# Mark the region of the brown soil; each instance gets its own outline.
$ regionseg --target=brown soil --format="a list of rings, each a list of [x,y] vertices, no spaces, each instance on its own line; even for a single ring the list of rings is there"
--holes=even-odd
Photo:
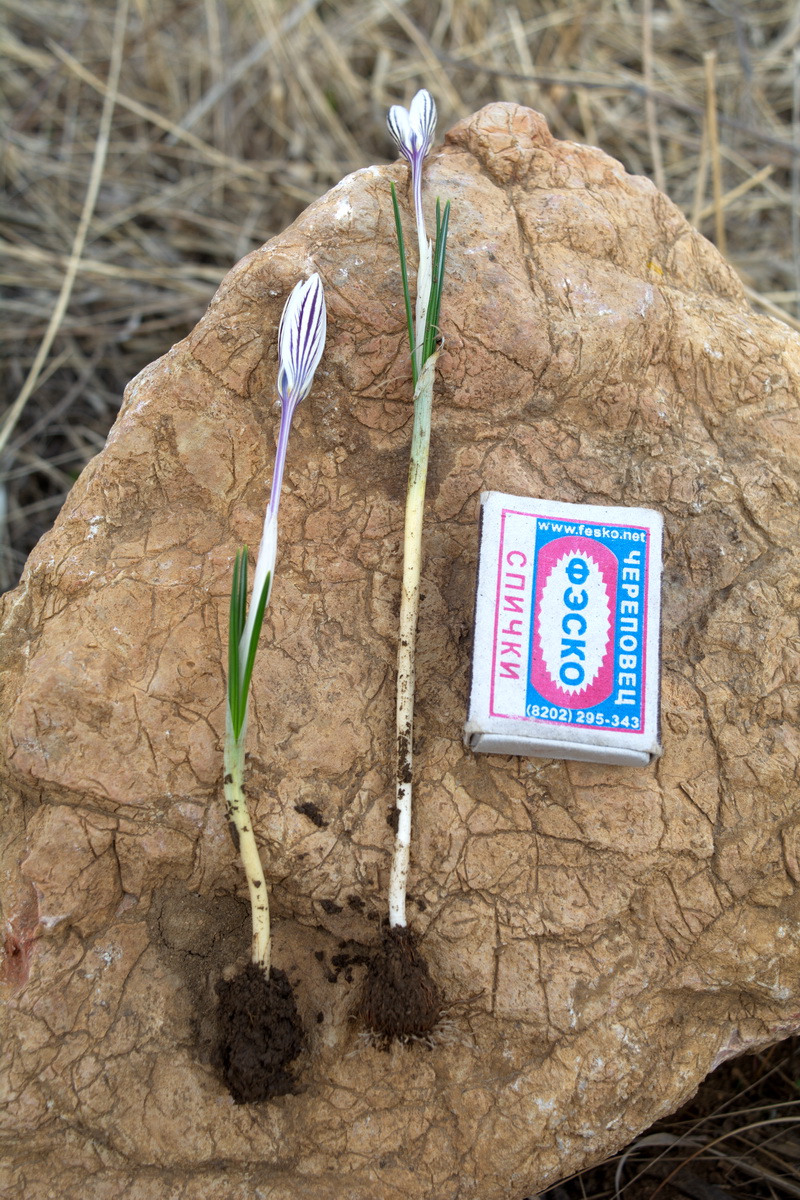
[[[442,1000],[440,992],[430,975],[427,964],[417,948],[415,935],[409,928],[395,928],[386,930],[381,946],[368,967],[357,1012],[370,1031],[389,1041],[411,1037],[423,1037],[432,1031],[441,1014]]]
[[[303,1032],[292,989],[285,972],[272,968],[268,976],[257,964],[249,963],[246,968],[231,980],[219,982],[217,989],[219,1001],[218,1020],[220,1062],[224,1081],[236,1104],[253,1103],[295,1092],[296,1088],[292,1064],[303,1048]]]

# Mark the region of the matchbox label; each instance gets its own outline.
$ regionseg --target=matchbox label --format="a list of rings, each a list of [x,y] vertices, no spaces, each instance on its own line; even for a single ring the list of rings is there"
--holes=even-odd
[[[648,569],[651,530],[641,525],[572,522],[504,507],[500,514],[500,529],[489,716],[517,720],[528,718],[570,727],[590,726],[641,734],[645,724]]]
[[[543,700],[553,704],[578,703],[584,708],[596,705],[607,699],[613,687],[613,605],[616,592],[617,560],[607,549],[585,538],[556,538],[542,547],[535,564],[534,595],[529,703]]]

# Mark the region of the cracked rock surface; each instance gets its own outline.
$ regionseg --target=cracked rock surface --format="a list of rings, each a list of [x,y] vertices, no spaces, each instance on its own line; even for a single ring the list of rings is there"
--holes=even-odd
[[[800,1030],[800,815],[798,811],[800,340],[782,324],[750,312],[735,274],[660,192],[597,150],[554,140],[536,112],[498,103],[458,125],[426,165],[426,196],[453,200],[427,507],[417,689],[417,776],[410,914],[449,1008],[437,1044],[375,1049],[348,1017],[384,913],[391,840],[394,680],[404,490],[411,425],[410,374],[388,181],[395,178],[409,220],[406,166],[365,169],[345,179],[277,238],[232,269],[196,330],[132,382],[106,448],[84,472],[2,608],[2,695],[5,1186],[27,1200],[294,1199],[305,1186],[320,1200],[517,1200],[613,1151],[686,1099],[716,1062]],[[576,502],[654,506],[666,516],[663,667],[664,757],[647,770],[473,755],[463,748],[480,492],[484,488]],[[248,951],[246,885],[225,827],[221,789],[225,643],[232,560],[241,543],[257,547],[274,455],[277,321],[291,285],[315,268],[324,277],[329,309],[329,344],[313,390],[296,415],[283,498],[278,573],[254,674],[248,788],[275,912],[275,965],[289,973],[308,1035],[297,1093],[260,1106],[234,1106],[210,1060],[216,981]]]

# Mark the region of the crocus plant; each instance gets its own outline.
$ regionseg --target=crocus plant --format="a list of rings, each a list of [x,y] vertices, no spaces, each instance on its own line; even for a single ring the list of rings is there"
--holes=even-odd
[[[308,280],[295,286],[284,308],[279,330],[279,366],[277,389],[282,407],[272,485],[255,569],[251,602],[247,609],[248,548],[238,551],[234,564],[229,626],[227,711],[224,756],[224,786],[228,821],[234,841],[239,850],[248,883],[252,914],[252,961],[269,973],[271,952],[269,901],[263,869],[249,815],[243,784],[249,690],[258,642],[272,585],[276,560],[279,504],[289,435],[294,412],[309,391],[324,348],[326,333],[326,309],[321,279],[314,273]]]
[[[396,789],[397,827],[389,890],[389,927],[406,926],[406,895],[410,848],[413,758],[413,715],[415,672],[415,648],[419,606],[423,517],[430,436],[432,399],[437,350],[438,322],[443,280],[450,204],[449,200],[442,213],[437,199],[435,245],[428,239],[422,205],[422,164],[432,144],[436,122],[436,103],[426,90],[419,91],[408,109],[393,105],[386,123],[410,167],[419,249],[415,314],[412,319],[404,238],[395,188],[392,194],[405,300],[414,389],[414,417],[405,516],[396,713],[397,719],[397,772]]]
[[[381,948],[367,971],[360,1008],[366,1026],[384,1040],[428,1035],[438,1021],[442,1000],[406,922],[406,899],[410,852],[413,766],[413,722],[416,635],[419,609],[423,518],[431,424],[432,397],[438,349],[438,324],[450,207],[449,200],[442,211],[437,199],[435,237],[432,245],[427,235],[422,204],[422,164],[431,147],[436,125],[436,106],[428,91],[421,90],[414,98],[409,109],[393,105],[386,123],[400,150],[409,163],[419,250],[415,307],[411,303],[405,245],[400,210],[394,183],[391,191],[400,261],[414,389],[414,416],[405,515],[396,702],[396,829],[389,888],[389,927]]]

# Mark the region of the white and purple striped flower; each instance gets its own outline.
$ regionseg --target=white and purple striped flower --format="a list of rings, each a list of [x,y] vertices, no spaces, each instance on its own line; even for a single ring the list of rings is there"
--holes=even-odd
[[[290,428],[295,410],[310,390],[315,372],[323,352],[326,338],[326,307],[322,283],[318,274],[314,273],[305,281],[295,286],[285,305],[279,326],[278,345],[279,368],[276,388],[282,405],[272,484],[254,575],[252,596],[240,645],[240,656],[243,662],[248,654],[261,594],[265,586],[271,590],[277,550],[277,521]]]
[[[435,101],[427,90],[423,89],[416,94],[411,103],[410,110],[398,105],[391,106],[387,119],[388,128],[400,151],[414,167],[420,164],[430,149],[435,131],[437,117]]]
[[[422,240],[424,236],[424,219],[422,211],[422,164],[431,147],[435,131],[437,116],[435,101],[427,90],[421,89],[413,98],[409,110],[399,105],[391,106],[387,119],[388,128],[401,153],[408,161],[411,167],[415,211],[422,256]]]
[[[437,117],[436,105],[432,96],[426,89],[420,89],[413,99],[409,110],[397,105],[391,107],[387,119],[387,125],[401,153],[410,163],[419,250],[419,262],[417,279],[416,330],[416,340],[417,372],[422,370],[422,346],[432,278],[432,257],[430,241],[427,236],[422,205],[422,169],[423,161],[433,142]]]
[[[279,327],[279,370],[277,387],[283,408],[294,408],[307,395],[324,348],[326,333],[326,309],[322,284],[318,274],[314,273],[303,283],[297,284],[286,302]]]

